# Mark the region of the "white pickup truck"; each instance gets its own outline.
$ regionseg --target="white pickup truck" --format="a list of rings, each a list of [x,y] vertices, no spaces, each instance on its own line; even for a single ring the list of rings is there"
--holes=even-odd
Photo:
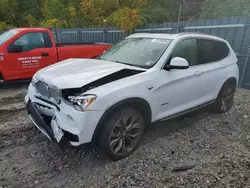
[[[132,34],[95,59],[69,59],[42,69],[35,74],[30,85],[25,99],[30,117],[39,130],[45,134],[48,138],[61,144],[66,142],[72,146],[77,146],[88,143],[93,143],[97,145],[102,153],[112,160],[120,160],[132,154],[139,146],[146,124],[175,117],[202,107],[210,105],[214,113],[225,113],[232,107],[239,76],[239,70],[237,64],[237,58],[228,42],[218,37],[194,33],[181,33],[179,34]]]

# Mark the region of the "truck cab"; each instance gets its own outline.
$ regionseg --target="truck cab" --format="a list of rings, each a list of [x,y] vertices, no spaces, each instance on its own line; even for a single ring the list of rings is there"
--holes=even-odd
[[[50,34],[52,33],[47,29],[41,29],[43,28],[35,29],[24,28],[22,29],[13,29],[6,32],[0,36],[0,71],[2,76],[2,80],[13,80],[26,79],[35,73],[38,69],[43,68],[49,65],[57,62],[57,53],[54,44],[53,38]]]
[[[15,80],[19,80],[28,79],[32,77],[37,71],[43,68],[63,60],[71,58],[93,58],[98,56],[101,54],[111,46],[110,44],[98,44],[94,43],[82,44],[62,44],[58,45],[55,41],[52,33],[49,29],[45,28],[19,28],[15,29],[12,29],[0,35],[0,82]]]

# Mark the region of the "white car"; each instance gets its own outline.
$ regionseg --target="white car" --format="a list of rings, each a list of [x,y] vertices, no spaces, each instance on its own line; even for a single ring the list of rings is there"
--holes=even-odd
[[[228,42],[218,37],[194,33],[166,34],[144,34],[132,34],[95,59],[69,59],[38,71],[34,76],[30,85],[25,99],[30,117],[39,130],[45,134],[49,139],[56,141],[60,144],[67,143],[73,146],[77,146],[88,143],[93,143],[97,145],[102,153],[112,160],[119,160],[132,154],[138,147],[147,124],[161,120],[169,119],[211,104],[212,110],[217,113],[225,113],[232,107],[239,76],[239,70],[237,64],[237,57]]]

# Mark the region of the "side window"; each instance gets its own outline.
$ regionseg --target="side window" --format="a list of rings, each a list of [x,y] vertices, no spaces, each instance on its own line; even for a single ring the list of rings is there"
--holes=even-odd
[[[48,32],[44,32],[43,34],[44,36],[45,45],[48,49],[49,48],[53,47],[52,41],[50,36]]]
[[[229,55],[229,49],[226,43],[218,41],[216,41],[215,48],[217,52],[216,55],[217,60],[221,60],[225,58]]]
[[[199,62],[200,64],[204,64],[214,62],[219,61],[225,58],[229,55],[229,49],[227,45],[223,42],[212,40],[199,39],[198,41],[199,51]]]
[[[181,41],[176,47],[172,53],[171,58],[172,59],[176,57],[180,57],[186,59],[188,62],[190,66],[192,66],[197,65],[198,61],[198,53],[197,40],[195,39],[186,39],[188,40]]]
[[[29,33],[25,34],[12,43],[11,46],[21,46],[23,50],[23,52],[25,52],[38,48],[44,48],[46,47],[44,39],[44,34],[41,32],[35,32],[33,33]]]

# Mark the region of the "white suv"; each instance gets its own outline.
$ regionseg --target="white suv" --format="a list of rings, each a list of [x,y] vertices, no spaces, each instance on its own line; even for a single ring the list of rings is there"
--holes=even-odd
[[[217,113],[227,112],[233,105],[234,94],[237,86],[239,74],[237,63],[237,57],[227,41],[217,37],[194,33],[182,33],[178,34],[132,34],[95,59],[69,59],[41,70],[35,74],[29,87],[28,93],[25,99],[30,117],[36,126],[50,139],[62,144],[68,143],[72,146],[77,146],[88,143],[93,143],[97,145],[101,152],[113,160],[118,160],[128,156],[136,150],[143,135],[145,126],[150,123],[174,117],[208,105],[212,106],[212,110]]]

